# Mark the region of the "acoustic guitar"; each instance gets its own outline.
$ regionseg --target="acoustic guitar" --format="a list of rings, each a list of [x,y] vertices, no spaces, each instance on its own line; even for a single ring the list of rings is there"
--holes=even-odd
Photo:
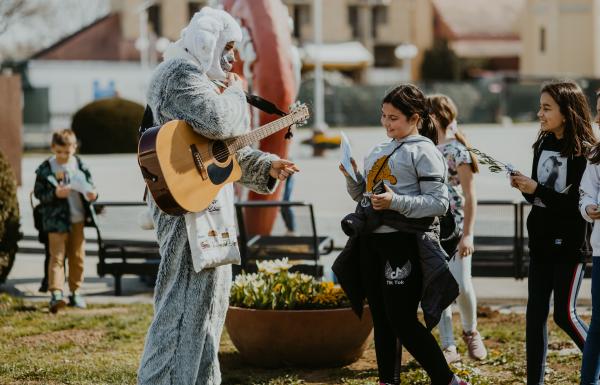
[[[138,162],[148,188],[159,208],[166,213],[172,215],[181,215],[187,212],[198,212],[207,208],[224,185],[237,181],[241,176],[241,169],[235,157],[236,151],[290,126],[304,123],[310,115],[306,105],[302,104],[291,108],[289,114],[238,137],[225,140],[213,140],[206,138],[194,131],[192,127],[182,120],[173,120],[163,125],[147,129],[141,136],[138,147]]]

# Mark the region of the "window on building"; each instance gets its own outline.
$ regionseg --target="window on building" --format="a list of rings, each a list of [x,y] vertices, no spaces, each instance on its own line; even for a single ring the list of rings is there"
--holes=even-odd
[[[371,26],[371,34],[373,38],[377,38],[377,32],[378,26],[386,24],[388,21],[388,6],[382,5],[377,5],[372,7],[372,12],[371,16],[372,21]]]
[[[546,32],[545,27],[540,27],[540,51],[541,53],[545,53],[546,49]]]
[[[397,58],[396,58],[394,53],[395,47],[394,45],[376,45],[374,48],[374,67],[392,67],[396,66],[397,62]]]
[[[157,36],[162,36],[161,11],[160,5],[152,5],[152,6],[148,8],[148,19],[154,32]]]
[[[312,22],[311,14],[312,10],[310,5],[306,4],[297,4],[293,6],[293,11],[294,29],[293,34],[295,38],[299,39],[303,38],[302,33],[303,26],[308,25]]]
[[[348,7],[348,23],[350,26],[352,30],[352,36],[355,40],[360,38],[360,34],[359,11],[359,7],[354,5],[352,5]]]
[[[188,18],[191,19],[195,13],[205,6],[208,6],[207,1],[189,1],[188,4]]]

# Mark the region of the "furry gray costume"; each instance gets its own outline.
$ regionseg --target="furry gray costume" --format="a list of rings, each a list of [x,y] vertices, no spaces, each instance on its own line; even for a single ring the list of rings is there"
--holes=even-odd
[[[169,384],[184,385],[205,385],[220,384],[221,377],[218,359],[219,343],[229,300],[231,280],[231,264],[194,272],[184,216],[171,216],[162,212],[150,197],[149,202],[160,248],[161,260],[155,291],[155,314],[149,329],[138,373],[138,384],[149,385]],[[220,94],[210,79],[222,79],[224,74],[217,65],[226,42],[241,40],[241,32],[232,17],[222,11],[203,7],[194,17],[182,34],[182,38],[171,46],[165,54],[165,60],[155,71],[148,94],[148,103],[154,114],[154,124],[163,124],[172,119],[186,120],[197,132],[209,138],[222,139],[242,134],[249,129],[249,121],[244,93],[240,86],[230,87]],[[269,176],[272,161],[278,157],[247,147],[235,154],[244,174],[239,182],[258,193],[272,193],[277,181]],[[234,202],[221,202],[230,205]]]

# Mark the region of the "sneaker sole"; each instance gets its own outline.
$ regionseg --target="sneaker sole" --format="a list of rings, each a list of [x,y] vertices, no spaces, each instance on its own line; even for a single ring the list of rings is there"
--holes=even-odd
[[[462,357],[458,357],[458,358],[451,360],[446,360],[447,364],[451,364],[455,363],[460,362],[462,361]]]
[[[487,354],[481,357],[477,357],[473,355],[469,354],[469,356],[471,359],[481,361],[486,359],[487,358]]]
[[[57,313],[59,310],[64,308],[68,304],[64,301],[58,301],[58,302],[49,308],[51,313]]]

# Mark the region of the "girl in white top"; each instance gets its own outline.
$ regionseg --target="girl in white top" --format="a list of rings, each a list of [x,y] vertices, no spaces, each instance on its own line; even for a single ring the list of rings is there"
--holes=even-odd
[[[600,376],[600,259],[600,226],[595,224],[591,237],[591,243],[593,250],[592,287],[592,317],[587,336],[584,348],[581,372],[581,384],[596,384],[597,380]],[[580,210],[583,217],[589,222],[594,223],[600,219],[600,145],[597,144],[591,152],[588,163],[581,181]],[[600,125],[600,89],[596,94],[597,98],[596,109],[596,117],[595,122]]]

